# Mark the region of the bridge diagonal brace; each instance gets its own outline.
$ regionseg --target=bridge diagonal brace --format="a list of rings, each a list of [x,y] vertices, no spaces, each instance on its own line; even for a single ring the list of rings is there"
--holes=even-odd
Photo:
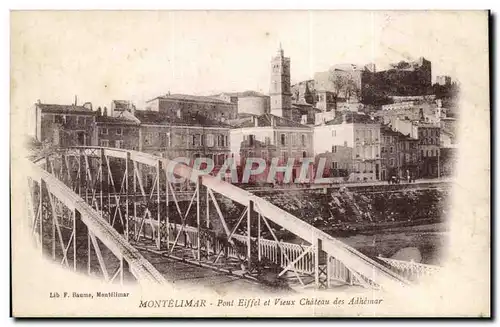
[[[272,230],[264,215],[261,215],[261,217],[268,229],[277,243],[277,244],[281,250],[287,260],[287,262],[290,262],[290,260],[288,256],[284,250],[281,244],[281,241],[278,240],[275,234]],[[291,267],[300,283],[304,286],[305,285],[300,276],[296,270],[294,266]]]
[[[88,233],[90,237],[92,243],[99,262],[100,267],[102,272],[104,276],[105,281],[108,281],[109,279],[108,271],[107,270],[104,259],[103,259],[101,251],[96,238],[94,234],[90,230]]]
[[[285,273],[292,268],[294,268],[296,263],[300,261],[304,256],[310,252],[315,248],[312,244],[311,246],[306,248],[295,260],[287,265],[278,275],[278,277],[282,276]]]
[[[60,245],[62,251],[64,251],[65,247],[63,239],[62,234],[57,217],[57,215],[54,202],[54,196],[49,190],[48,194],[51,207],[52,211],[52,218],[57,231]],[[69,264],[66,258],[65,264],[69,267]],[[67,256],[64,256],[63,258],[63,259]]]
[[[195,198],[197,198],[197,194],[200,190],[196,189],[192,197],[186,212],[184,216],[181,214],[182,225],[177,234],[173,244],[171,248],[170,253],[173,253],[174,249],[177,244],[181,234],[184,229],[186,225],[186,219],[191,209],[194,202]],[[191,242],[190,236],[186,233],[188,240],[189,238],[189,242]],[[192,249],[193,255],[195,258],[197,257],[194,251]]]
[[[217,212],[227,236],[229,237],[231,233],[230,232],[224,217],[216,199],[211,189],[209,188],[207,188],[208,193],[210,196]],[[233,242],[231,241],[227,240],[229,241],[227,242]]]
[[[67,257],[68,251],[73,242],[75,232],[73,229],[71,235],[70,233],[70,238],[66,246],[63,250],[63,257],[61,261],[61,265],[62,265],[64,261],[68,262],[68,258]]]
[[[228,242],[230,242],[231,241],[233,236],[243,219],[246,215],[248,210],[248,207],[246,207],[239,219],[238,221],[231,232],[228,238]],[[215,260],[214,259],[214,263],[217,263],[223,251],[223,249],[221,249],[218,254]]]

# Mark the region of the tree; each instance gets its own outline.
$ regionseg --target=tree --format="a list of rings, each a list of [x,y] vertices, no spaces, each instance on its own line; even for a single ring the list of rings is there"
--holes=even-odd
[[[353,97],[360,98],[360,90],[356,84],[354,80],[350,74],[345,75],[337,73],[334,71],[332,71],[329,76],[329,80],[333,87],[333,91],[332,91],[335,103],[335,109],[337,109],[337,104],[339,97],[343,97],[346,101],[347,100]]]

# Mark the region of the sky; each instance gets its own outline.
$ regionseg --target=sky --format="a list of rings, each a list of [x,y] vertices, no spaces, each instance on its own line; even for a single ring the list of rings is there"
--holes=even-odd
[[[466,76],[459,70],[464,63],[464,50],[468,51],[466,60],[474,60],[474,51],[484,52],[484,40],[478,40],[478,46],[471,45],[470,35],[485,35],[486,24],[477,24],[485,12],[453,12],[313,11],[117,11],[29,12],[12,12],[11,19],[11,103],[18,108],[29,107],[39,99],[45,103],[71,104],[77,94],[79,103],[92,102],[94,106],[109,106],[113,99],[133,100],[141,108],[145,101],[168,92],[207,95],[222,92],[252,90],[268,93],[270,78],[270,61],[281,43],[286,56],[291,58],[291,83],[313,78],[315,72],[324,71],[334,64],[347,63],[363,64],[374,62],[379,71],[392,62],[423,57],[432,61],[433,82],[436,75],[449,75],[456,79]]]

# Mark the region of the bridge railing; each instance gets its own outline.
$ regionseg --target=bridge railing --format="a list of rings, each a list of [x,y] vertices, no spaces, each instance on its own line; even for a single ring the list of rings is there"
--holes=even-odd
[[[189,219],[195,220],[197,233],[190,231],[186,232],[189,242],[196,245],[197,251],[193,251],[193,257],[197,260],[201,260],[200,229],[213,223],[212,219],[217,219],[228,242],[240,241],[246,244],[246,264],[251,271],[252,262],[258,260],[252,253],[253,236],[269,232],[276,243],[272,245],[259,236],[259,257],[263,253],[274,262],[278,261],[284,267],[280,274],[293,271],[303,286],[299,271],[310,271],[311,261],[313,265],[314,282],[318,287],[330,281],[329,272],[336,271],[343,271],[338,264],[334,267],[330,264],[322,265],[320,259],[325,253],[327,258],[334,258],[349,270],[350,279],[370,287],[374,286],[397,287],[408,284],[408,280],[381,264],[331,236],[276,206],[262,198],[215,177],[181,163],[149,154],[130,150],[95,147],[79,147],[63,150],[46,159],[46,168],[64,180],[98,211],[111,210],[105,215],[112,227],[119,223],[126,240],[130,240],[131,231],[135,233],[133,239],[138,240],[143,229],[150,225],[150,234],[159,249],[165,230],[164,226],[180,220],[184,226],[176,230],[173,242],[168,236],[172,249],[181,239],[182,230],[190,229],[185,226]],[[195,186],[187,211],[181,210],[174,185],[177,177],[184,178]],[[219,203],[221,198],[229,199],[235,204],[242,205],[246,209],[235,226],[230,226]],[[273,225],[288,231],[311,245],[305,249],[280,242],[273,231]],[[175,204],[176,218],[167,209],[165,215],[161,215],[163,203],[170,203],[172,198]],[[146,204],[146,209],[142,211],[137,208],[137,192],[141,193],[141,201]],[[122,161],[118,172],[112,170],[112,161]],[[239,227],[246,230],[246,235],[234,236],[234,231]],[[111,189],[116,195],[106,197],[103,193],[103,189]],[[209,214],[209,208],[215,208],[215,218]],[[208,214],[202,216],[203,203]],[[129,222],[132,217],[134,221],[133,231]],[[340,272],[338,278],[347,280]]]
[[[440,271],[441,267],[434,265],[425,264],[419,263],[412,261],[406,261],[394,259],[386,258],[379,256],[378,258],[383,261],[387,263],[394,271],[402,275],[406,278],[412,281],[417,281],[421,278],[425,276],[430,276]]]
[[[290,243],[281,241],[279,242],[267,239],[261,239],[257,243],[260,249],[261,256],[284,269],[293,262],[296,271],[306,275],[313,275],[315,271],[315,259],[314,251],[307,251],[310,245]],[[358,278],[339,260],[331,256],[320,266],[327,272],[329,284],[336,283],[365,286],[369,282],[365,279]],[[177,245],[195,250],[198,249],[198,231],[196,227],[188,226],[184,226],[183,231],[186,235],[179,238]],[[245,259],[245,253],[242,253],[233,247],[224,245],[216,240],[208,242],[209,246],[208,251],[213,255],[225,250],[227,251],[228,257],[236,259]],[[233,238],[244,244],[247,240],[247,236],[234,233]],[[148,223],[143,231],[143,237],[152,239]],[[182,226],[179,224],[170,224],[171,231],[180,230]],[[168,233],[169,241],[172,244],[175,240],[176,233]],[[253,242],[257,241],[256,237],[251,237]],[[152,221],[153,226],[157,223]],[[377,287],[375,284],[371,286]]]

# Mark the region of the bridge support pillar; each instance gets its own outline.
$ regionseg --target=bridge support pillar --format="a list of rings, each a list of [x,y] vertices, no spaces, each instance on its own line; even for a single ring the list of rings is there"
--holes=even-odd
[[[201,213],[200,208],[201,204],[200,201],[201,197],[200,194],[202,186],[202,176],[200,175],[197,180],[196,187],[196,197],[197,197],[196,201],[197,209],[196,207],[197,229],[197,260],[201,262],[201,240],[200,236],[201,232]],[[207,258],[208,256],[208,247],[207,249]]]
[[[251,271],[252,266],[251,249],[251,220],[252,214],[255,212],[254,207],[254,201],[250,200],[248,205],[247,216],[247,265],[248,271]]]
[[[84,257],[86,253],[87,259],[86,265],[87,269],[87,273],[90,274],[91,266],[90,267],[91,262],[90,261],[91,255],[90,238],[88,228],[81,218],[81,214],[78,210],[74,210],[74,242],[73,246],[74,266],[74,270],[82,270],[85,266],[84,261]],[[77,249],[80,248],[88,250],[84,253],[80,259],[78,256]]]
[[[322,288],[326,289],[329,285],[329,261],[326,257],[326,264],[322,264],[321,260],[325,258],[321,255],[323,251],[322,248],[322,240],[315,238],[315,250],[314,254],[315,254],[314,262],[315,282],[315,286],[318,288]]]

